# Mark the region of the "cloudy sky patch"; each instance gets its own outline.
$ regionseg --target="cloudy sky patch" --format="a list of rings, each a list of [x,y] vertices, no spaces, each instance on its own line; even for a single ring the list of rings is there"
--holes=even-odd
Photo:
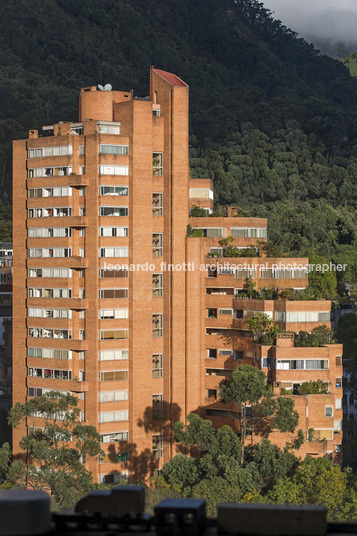
[[[357,0],[264,0],[265,7],[274,12],[274,17],[281,20],[285,25],[296,31],[302,36],[308,38],[314,36],[318,38],[334,41],[353,42],[357,42]]]

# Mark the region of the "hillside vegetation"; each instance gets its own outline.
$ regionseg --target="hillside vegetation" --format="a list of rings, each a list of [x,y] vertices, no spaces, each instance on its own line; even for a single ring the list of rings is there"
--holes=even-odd
[[[357,233],[356,207],[357,203],[357,83],[342,63],[322,55],[275,19],[255,0],[82,0],[14,0],[0,5],[0,187],[4,206],[0,206],[0,239],[7,240],[10,232],[11,164],[11,139],[24,137],[28,129],[58,121],[76,119],[78,89],[84,86],[110,82],[115,89],[133,89],[138,96],[148,94],[149,65],[177,73],[190,85],[191,164],[193,177],[211,177],[214,181],[218,205],[234,204],[254,215],[269,216],[271,244],[276,250],[305,255],[312,251],[334,260],[349,259],[350,271],[342,277],[339,289],[343,293],[343,283],[355,282]]]

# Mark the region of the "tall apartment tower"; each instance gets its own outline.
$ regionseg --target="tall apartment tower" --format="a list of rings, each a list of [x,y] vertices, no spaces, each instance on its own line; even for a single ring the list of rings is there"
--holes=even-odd
[[[28,397],[39,396],[50,390],[68,391],[78,397],[83,421],[95,425],[101,436],[106,459],[87,463],[97,482],[116,482],[120,478],[141,478],[153,474],[176,453],[171,431],[172,425],[192,411],[197,411],[219,425],[227,422],[224,408],[217,399],[218,382],[243,362],[267,368],[268,376],[277,387],[279,378],[268,368],[267,351],[272,359],[277,359],[272,349],[260,348],[245,327],[240,325],[242,311],[268,309],[271,315],[289,313],[292,302],[279,301],[277,306],[263,301],[241,300],[241,293],[247,287],[248,271],[204,268],[224,255],[221,240],[232,235],[234,247],[245,249],[254,244],[256,257],[233,259],[238,265],[246,260],[250,266],[264,260],[269,268],[250,274],[257,287],[274,285],[280,288],[301,289],[308,284],[304,270],[274,269],[278,259],[264,258],[263,248],[257,243],[266,241],[267,223],[266,219],[240,218],[231,210],[227,218],[189,217],[189,207],[198,204],[209,216],[213,207],[213,188],[210,179],[190,179],[188,155],[188,86],[174,74],[150,68],[150,98],[137,98],[130,92],[100,90],[96,87],[83,88],[80,94],[78,123],[61,123],[30,131],[28,140],[14,141],[13,188],[14,253],[13,276],[13,401],[24,403]],[[325,322],[330,306],[329,302],[318,305],[305,302],[304,312],[317,311],[315,326]],[[26,431],[25,427],[14,430],[14,454],[22,454],[17,444]],[[328,363],[330,350],[323,349],[320,358]],[[290,348],[286,360],[295,359],[296,348]],[[31,426],[42,427],[41,417],[33,420]],[[280,259],[284,262],[307,262],[307,259]],[[284,383],[291,381],[291,397],[294,389],[292,373]],[[305,405],[298,404],[306,420]],[[287,316],[278,316],[281,322],[288,323]],[[187,226],[197,229],[191,237]]]

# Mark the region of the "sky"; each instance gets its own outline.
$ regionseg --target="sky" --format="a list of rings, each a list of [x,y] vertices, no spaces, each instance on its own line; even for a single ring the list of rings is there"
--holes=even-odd
[[[357,43],[357,0],[262,0],[266,8],[274,12],[274,18],[280,19],[285,25],[296,31],[303,37],[307,38],[316,37],[320,39],[327,39],[333,41],[342,41],[346,43],[352,42]]]

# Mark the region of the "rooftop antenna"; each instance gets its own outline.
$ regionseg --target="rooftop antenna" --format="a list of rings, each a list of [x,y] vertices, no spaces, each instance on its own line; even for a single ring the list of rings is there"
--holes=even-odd
[[[112,85],[110,84],[106,84],[104,87],[104,91],[111,91],[112,89]]]
[[[105,90],[103,86],[99,84],[98,83],[97,87],[100,91],[104,91]]]

